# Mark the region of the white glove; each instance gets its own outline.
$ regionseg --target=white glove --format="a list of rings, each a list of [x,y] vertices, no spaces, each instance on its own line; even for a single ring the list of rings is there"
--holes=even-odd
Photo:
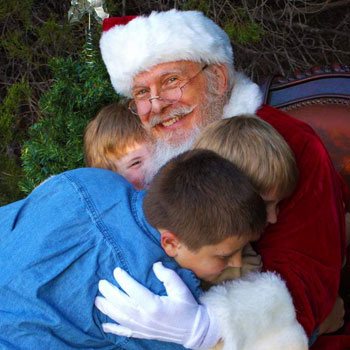
[[[96,297],[95,304],[97,308],[120,325],[112,323],[106,323],[102,325],[105,332],[123,336],[144,339],[151,339],[182,344],[185,348],[198,349],[206,349],[216,344],[221,336],[217,323],[206,307],[197,303],[190,291],[175,271],[164,267],[160,262],[153,264],[154,272],[159,280],[163,282],[168,296],[157,296],[136,281],[120,268],[114,269],[114,277],[125,293],[104,279],[99,282],[99,290],[104,297]]]

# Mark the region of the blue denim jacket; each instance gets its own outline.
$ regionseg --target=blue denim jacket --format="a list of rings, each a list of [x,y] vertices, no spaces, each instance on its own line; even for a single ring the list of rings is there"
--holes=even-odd
[[[178,272],[197,298],[200,292],[199,283],[192,272],[180,268],[174,260],[167,257],[160,245],[158,231],[149,225],[144,215],[142,207],[144,192],[135,191],[127,181],[115,173],[99,169],[78,169],[55,176],[38,187],[25,199],[0,208],[0,349],[61,349],[123,349],[128,350],[153,349],[183,349],[182,346],[168,343],[127,338],[103,333],[101,323],[111,321],[94,307],[94,300],[98,292],[98,281],[105,278],[115,284],[112,274],[115,267],[119,266],[129,272],[134,278],[157,294],[165,295],[165,289],[152,272],[152,264],[157,261],[163,261],[164,265],[174,269]]]

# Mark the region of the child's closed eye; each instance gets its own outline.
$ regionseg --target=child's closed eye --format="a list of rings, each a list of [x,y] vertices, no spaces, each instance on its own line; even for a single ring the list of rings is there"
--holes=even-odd
[[[137,168],[141,166],[142,162],[142,160],[140,159],[136,159],[138,160],[134,160],[131,162],[130,163],[128,167],[128,169],[133,168]]]

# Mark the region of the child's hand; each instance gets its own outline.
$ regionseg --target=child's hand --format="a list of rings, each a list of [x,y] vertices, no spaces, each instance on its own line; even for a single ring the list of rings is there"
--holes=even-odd
[[[262,268],[262,260],[260,255],[252,248],[251,244],[248,243],[244,248],[243,251],[243,264],[241,268],[241,276],[243,276],[251,272],[260,272]]]
[[[344,324],[344,318],[345,312],[343,299],[339,296],[338,296],[331,312],[328,316],[319,327],[319,335],[334,332],[341,328]]]

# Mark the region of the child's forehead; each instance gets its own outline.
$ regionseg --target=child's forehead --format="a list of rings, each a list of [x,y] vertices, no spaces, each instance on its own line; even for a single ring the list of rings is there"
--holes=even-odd
[[[216,244],[204,246],[207,250],[212,252],[213,253],[221,255],[229,255],[241,249],[247,244],[252,241],[256,241],[260,238],[260,234],[247,233],[247,234],[236,235],[234,236],[228,237]]]
[[[149,144],[145,141],[133,141],[128,144],[125,149],[125,154],[149,147]]]
[[[136,156],[150,156],[152,147],[151,143],[144,141],[140,142],[134,141],[125,147],[124,151],[120,159],[127,159],[125,160],[132,158]]]

